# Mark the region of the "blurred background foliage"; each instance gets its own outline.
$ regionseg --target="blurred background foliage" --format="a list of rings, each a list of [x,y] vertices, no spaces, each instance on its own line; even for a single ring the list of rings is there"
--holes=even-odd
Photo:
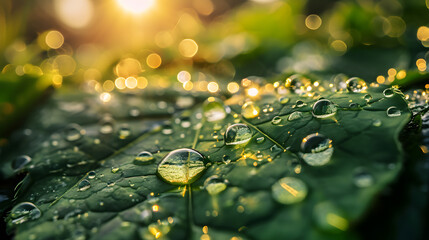
[[[0,136],[6,136],[35,103],[50,89],[61,89],[65,91],[81,90],[99,93],[101,102],[109,101],[116,91],[141,91],[147,88],[157,90],[172,88],[193,92],[207,91],[214,94],[232,94],[239,90],[242,78],[254,75],[269,78],[278,74],[311,73],[321,79],[329,80],[337,73],[364,78],[367,82],[375,82],[379,84],[406,83],[408,78],[419,79],[424,86],[429,44],[429,1],[421,0],[260,0],[184,0],[180,1],[162,0],[33,0],[2,0],[0,7]]]

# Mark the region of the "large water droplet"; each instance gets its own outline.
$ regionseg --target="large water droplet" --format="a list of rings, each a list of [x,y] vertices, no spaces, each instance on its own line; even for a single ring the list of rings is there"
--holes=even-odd
[[[367,89],[367,85],[365,81],[357,77],[353,77],[353,78],[348,79],[346,83],[347,83],[347,90],[350,92],[358,93],[363,91]]]
[[[392,117],[397,117],[401,115],[401,111],[396,107],[394,106],[390,106],[392,107],[389,107],[386,111],[387,116]]]
[[[25,155],[20,155],[22,156],[19,156],[13,160],[12,165],[13,170],[17,171],[23,168],[31,162],[31,158],[29,156]]]
[[[364,97],[364,99],[367,103],[373,99],[373,98],[370,94],[366,94]]]
[[[387,88],[383,91],[383,95],[388,98],[392,97],[394,94],[394,93],[393,89],[389,88]]]
[[[153,153],[151,153],[147,151],[143,151],[138,154],[137,155],[134,159],[134,164],[140,165],[144,165],[149,164],[153,162],[154,162],[154,158],[152,154]]]
[[[204,185],[204,187],[210,195],[216,195],[225,190],[227,186],[228,181],[219,177],[220,176],[214,175],[205,180]]]
[[[158,173],[161,178],[167,182],[171,184],[182,185],[191,183],[198,179],[205,169],[204,157],[198,152],[192,149],[185,148],[172,151],[164,157],[158,166]]]
[[[260,110],[260,109],[257,105],[250,101],[243,104],[241,113],[243,117],[247,118],[248,119],[254,118],[258,116],[259,116]]]
[[[284,177],[272,185],[272,194],[274,199],[278,202],[284,204],[291,204],[300,202],[304,200],[307,195],[308,191],[306,184],[302,180],[292,177]]]
[[[325,99],[320,99],[322,100],[318,100],[313,106],[312,113],[314,117],[319,118],[326,118],[334,115],[337,111],[337,106],[329,100]]]
[[[12,224],[20,224],[30,220],[38,219],[41,215],[41,211],[37,208],[37,206],[30,202],[22,202],[18,204],[11,210],[10,218],[11,216],[12,220]]]
[[[356,186],[360,188],[365,188],[370,186],[373,184],[374,180],[373,176],[363,169],[357,169],[355,172],[354,176],[353,181]]]
[[[204,115],[206,118],[208,122],[220,121],[226,117],[226,113],[224,105],[222,100],[212,97],[210,97],[204,102],[203,107]]]
[[[297,112],[292,112],[288,117],[288,121],[293,121],[299,119],[303,117],[303,113],[299,111],[295,111]]]
[[[281,123],[282,119],[280,118],[282,117],[276,116],[271,120],[271,122],[273,125],[277,125]]]
[[[234,124],[227,128],[225,135],[225,144],[228,145],[236,145],[245,144],[250,141],[250,140],[252,136],[252,132],[250,128],[247,125],[243,124]]]
[[[330,160],[334,150],[332,146],[332,140],[320,134],[316,133],[307,136],[303,140],[301,144],[301,151],[300,155],[304,160],[308,164],[312,166],[321,166],[327,164]]]
[[[82,136],[84,132],[84,130],[77,124],[70,124],[70,125],[66,127],[65,132],[65,139],[68,141],[73,142],[79,140]]]
[[[86,179],[82,180],[78,185],[78,191],[84,191],[90,188],[91,186],[90,182]]]

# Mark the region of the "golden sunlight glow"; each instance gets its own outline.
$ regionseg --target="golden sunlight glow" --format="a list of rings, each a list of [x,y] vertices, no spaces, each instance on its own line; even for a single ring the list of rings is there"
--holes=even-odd
[[[54,87],[61,87],[63,81],[63,77],[60,75],[54,75],[52,79],[52,80]]]
[[[344,218],[335,214],[331,213],[328,213],[326,217],[327,222],[332,226],[338,229],[343,231],[347,230],[349,225],[348,221]]]
[[[405,70],[401,70],[397,73],[396,78],[400,80],[405,78],[406,76],[406,71]]]
[[[312,14],[306,17],[305,22],[306,27],[310,29],[311,30],[316,30],[320,27],[322,23],[322,19],[317,15],[316,14]]]
[[[125,10],[133,14],[140,14],[147,11],[155,5],[155,0],[116,0],[119,6]]]
[[[247,94],[252,97],[254,97],[258,95],[259,91],[257,88],[251,88],[247,90]]]
[[[425,26],[422,26],[418,28],[417,34],[417,38],[421,41],[425,41],[429,40],[429,28]]]
[[[110,80],[107,80],[103,83],[103,87],[104,91],[109,92],[114,90],[115,86],[114,82]]]
[[[48,47],[53,49],[57,49],[61,47],[62,46],[64,42],[64,38],[62,34],[58,31],[54,31],[56,30],[52,31],[49,31],[46,36],[45,38],[45,42]]]
[[[152,208],[153,213],[154,212],[158,212],[159,210],[159,205],[153,205]]]
[[[229,84],[228,82],[227,89],[228,91],[233,94],[234,93],[238,92],[239,90],[239,84],[235,82],[230,82]]]
[[[421,58],[416,61],[416,65],[419,71],[425,71],[427,67],[426,65],[426,61],[423,59]]]
[[[214,93],[218,91],[219,89],[219,87],[217,83],[215,82],[209,82],[207,86],[209,92]]]
[[[106,92],[104,92],[100,94],[100,100],[105,103],[110,101],[111,99],[111,94]]]
[[[192,90],[193,86],[193,83],[190,81],[186,81],[188,82],[183,83],[183,88],[187,91],[188,91]]]
[[[192,58],[197,53],[198,49],[198,44],[192,39],[183,39],[179,44],[179,51],[181,55],[188,58]]]
[[[391,76],[395,76],[397,72],[396,69],[392,68],[391,67],[388,71],[388,75]]]
[[[88,0],[54,0],[54,7],[57,17],[65,24],[70,27],[75,28],[82,28],[88,25],[92,18],[93,14],[93,5],[92,1]]]
[[[347,51],[347,46],[345,42],[341,40],[334,40],[331,44],[331,46],[335,51],[343,53]]]
[[[125,78],[127,77],[139,75],[142,71],[143,72],[140,62],[136,59],[132,58],[124,58],[126,59],[122,59],[116,66],[114,70],[115,70],[115,74],[119,77],[123,77]]]
[[[143,89],[147,87],[148,83],[148,80],[144,77],[138,77],[137,80],[137,86],[139,89]]]
[[[125,78],[121,77],[120,77],[115,80],[115,84],[116,88],[121,89],[127,88],[126,87],[125,82]]]
[[[377,83],[382,84],[385,82],[385,77],[380,75],[376,78]]]
[[[159,57],[161,56],[155,53],[153,53],[149,55],[148,56],[146,60],[146,62],[149,67],[154,69],[159,67],[161,65],[162,61],[161,57]]]
[[[136,88],[137,86],[137,79],[134,77],[129,77],[125,80],[125,84],[127,88],[132,89]]]
[[[191,80],[191,74],[189,72],[185,71],[180,71],[177,76],[177,78],[179,82],[184,83]]]

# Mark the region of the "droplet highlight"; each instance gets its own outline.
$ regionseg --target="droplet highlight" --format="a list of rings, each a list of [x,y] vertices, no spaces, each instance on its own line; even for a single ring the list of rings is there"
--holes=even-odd
[[[302,201],[306,198],[308,191],[306,184],[301,180],[297,178],[291,177],[282,178],[272,185],[272,195],[274,199],[278,202],[282,204],[292,204],[297,203]]]
[[[302,141],[301,146],[301,150],[300,155],[306,163],[312,166],[323,166],[329,162],[333,153],[334,149],[332,145],[332,140],[320,134],[316,133],[315,134],[311,134],[306,137]]]

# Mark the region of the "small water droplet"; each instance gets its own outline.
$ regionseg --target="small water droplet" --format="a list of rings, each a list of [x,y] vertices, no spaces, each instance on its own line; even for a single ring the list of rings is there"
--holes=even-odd
[[[312,166],[323,166],[329,162],[333,153],[334,149],[332,146],[332,140],[327,138],[321,134],[315,133],[316,134],[311,134],[304,138],[301,144],[301,151],[300,155],[304,160],[308,164]]]
[[[112,167],[111,170],[112,173],[116,173],[121,169],[118,167]]]
[[[250,119],[255,118],[258,116],[259,116],[260,110],[260,109],[257,105],[250,101],[243,104],[241,113],[244,118]]]
[[[337,111],[337,106],[329,100],[325,99],[320,99],[322,100],[318,100],[313,106],[312,113],[314,117],[319,118],[326,118],[335,115]]]
[[[285,97],[281,97],[279,100],[279,101],[281,104],[285,104],[289,102],[291,100],[289,98]]]
[[[111,134],[114,130],[114,122],[113,118],[109,115],[107,115],[103,117],[103,118],[100,122],[100,127],[99,132],[103,134]]]
[[[131,107],[129,111],[129,115],[132,117],[138,117],[140,115],[140,111],[139,108],[134,106],[135,107]]]
[[[401,115],[401,111],[396,107],[394,106],[390,106],[392,107],[389,107],[386,111],[387,116],[392,117],[397,117]]]
[[[72,142],[76,141],[80,139],[84,133],[84,130],[77,124],[71,124],[67,126],[65,130],[65,139],[70,142]]]
[[[34,220],[39,218],[41,216],[41,212],[39,208],[37,206],[30,202],[21,202],[14,207],[12,208],[10,216],[12,219],[12,223],[15,224],[21,224],[30,220]]]
[[[180,123],[181,127],[185,128],[189,128],[191,125],[191,121],[190,117],[182,117]]]
[[[372,126],[378,127],[382,125],[382,124],[381,120],[377,119],[375,120],[374,120],[372,124],[374,125]]]
[[[370,94],[366,94],[364,97],[364,100],[367,102],[371,101],[373,98]]]
[[[388,98],[392,97],[394,94],[394,93],[393,89],[389,88],[387,88],[383,91],[383,95]]]
[[[216,175],[213,175],[205,180],[204,185],[204,187],[209,194],[212,195],[216,195],[225,190],[227,186],[228,182],[227,180],[223,179]]]
[[[278,202],[282,204],[292,204],[300,202],[304,200],[307,195],[308,191],[306,184],[301,180],[297,178],[291,177],[282,178],[272,185],[272,194],[274,199]]]
[[[205,169],[205,165],[204,158],[200,153],[192,149],[184,148],[172,151],[165,156],[160,163],[157,170],[158,174],[162,179],[171,184],[180,185],[189,184],[193,182],[198,179]]]
[[[353,181],[356,186],[360,188],[365,188],[370,186],[373,184],[374,180],[373,176],[363,169],[357,169],[355,172],[354,176]]]
[[[78,185],[78,191],[84,191],[90,188],[91,186],[90,182],[86,179],[82,180]]]
[[[263,137],[258,137],[257,139],[256,137],[256,142],[259,144],[264,142],[265,138]]]
[[[223,155],[222,160],[225,164],[229,164],[231,161],[230,157],[227,155]]]
[[[153,162],[154,162],[154,158],[152,154],[153,153],[151,153],[147,151],[143,151],[138,154],[137,155],[134,159],[134,164],[140,165],[144,165],[149,164]]]
[[[353,77],[353,78],[348,79],[346,83],[347,85],[347,90],[350,92],[358,93],[363,91],[367,89],[367,85],[365,81],[357,77]]]
[[[271,122],[273,125],[277,125],[281,123],[282,119],[280,118],[282,117],[276,116],[271,120]]]
[[[295,105],[292,106],[292,108],[300,108],[305,106],[308,105],[301,100],[297,100],[295,104]]]
[[[120,139],[124,139],[128,138],[131,134],[131,131],[129,127],[127,126],[129,125],[122,125],[119,130],[119,137]]]
[[[30,163],[31,162],[31,158],[29,156],[25,155],[20,155],[22,156],[19,156],[12,161],[12,169],[16,171],[20,170]]]
[[[167,124],[163,126],[162,131],[161,129],[162,134],[167,135],[171,135],[173,133],[173,129],[171,124]]]
[[[249,142],[252,136],[252,132],[250,128],[246,125],[237,123],[239,124],[234,124],[227,128],[225,135],[225,144],[228,145],[236,145],[245,144]]]
[[[360,109],[360,105],[356,103],[350,103],[349,105],[349,109],[354,110],[356,110]]]
[[[219,121],[225,118],[226,117],[226,113],[223,101],[217,98],[211,97],[209,97],[203,104],[203,109],[204,115],[206,118],[208,122],[212,122]]]
[[[293,121],[299,119],[303,117],[303,113],[299,111],[295,111],[297,112],[292,112],[288,117],[288,121]]]
[[[96,175],[96,172],[94,171],[90,171],[88,174],[88,179],[94,179]]]

